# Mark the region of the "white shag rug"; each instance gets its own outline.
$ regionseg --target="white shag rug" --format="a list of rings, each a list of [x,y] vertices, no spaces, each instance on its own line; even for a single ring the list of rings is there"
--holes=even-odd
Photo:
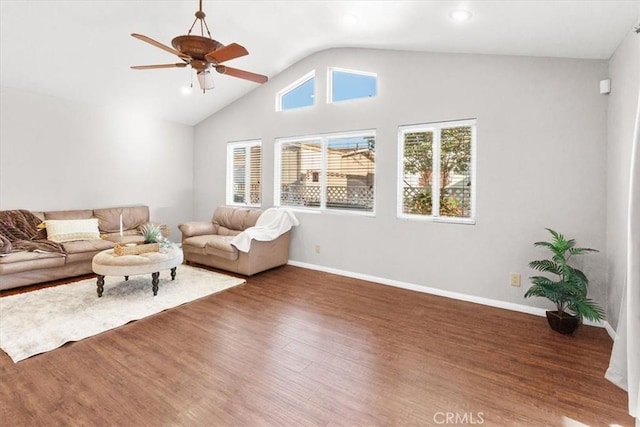
[[[153,296],[151,274],[130,277],[128,281],[121,277],[105,277],[104,293],[100,299],[97,295],[96,278],[0,298],[0,347],[16,362],[40,353],[55,349],[70,341],[77,341],[142,318],[246,282],[245,280],[185,265],[179,265],[175,280],[171,281],[170,270],[160,272],[158,296]]]

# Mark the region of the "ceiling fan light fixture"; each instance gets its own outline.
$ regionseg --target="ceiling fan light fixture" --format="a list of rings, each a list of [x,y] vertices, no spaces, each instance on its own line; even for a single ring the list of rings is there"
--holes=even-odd
[[[203,70],[205,71],[201,71],[197,72],[197,77],[200,87],[203,91],[205,90],[209,90],[214,89],[215,86],[212,74],[209,70]]]
[[[189,66],[197,72],[197,76],[200,87],[203,91],[214,89],[214,81],[210,71],[211,66],[219,72],[234,77],[262,84],[267,81],[269,77],[234,68],[229,68],[219,65],[224,62],[248,55],[247,49],[236,43],[224,45],[213,39],[205,20],[206,15],[202,10],[202,0],[199,0],[199,9],[195,15],[195,19],[189,29],[188,34],[174,37],[171,42],[173,48],[141,34],[132,32],[131,36],[179,57],[183,62],[168,64],[134,66],[130,67],[137,70],[172,68],[183,68]],[[192,30],[199,26],[201,35],[192,35]],[[205,29],[208,36],[205,36]]]

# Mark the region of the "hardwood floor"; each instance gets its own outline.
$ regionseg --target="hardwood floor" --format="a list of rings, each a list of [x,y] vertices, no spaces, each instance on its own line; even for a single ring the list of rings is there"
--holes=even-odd
[[[15,364],[0,351],[0,426],[87,425],[134,426],[298,426],[390,426],[423,425],[562,426],[577,422],[592,426],[631,426],[633,421],[626,413],[626,394],[603,378],[612,344],[604,329],[582,326],[574,336],[562,336],[550,330],[543,318],[452,300],[290,266],[286,266],[249,278],[247,284],[164,312]]]

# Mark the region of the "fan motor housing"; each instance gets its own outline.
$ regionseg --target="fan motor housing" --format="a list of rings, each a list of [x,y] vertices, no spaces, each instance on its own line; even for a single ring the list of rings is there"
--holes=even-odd
[[[175,49],[195,59],[204,60],[206,54],[222,48],[224,45],[217,41],[210,38],[194,35],[183,35],[174,38],[171,43]]]

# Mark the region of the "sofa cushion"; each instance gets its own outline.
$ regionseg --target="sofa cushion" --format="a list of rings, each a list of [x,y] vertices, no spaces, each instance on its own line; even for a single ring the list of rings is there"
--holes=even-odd
[[[232,236],[208,235],[202,236],[195,236],[187,238],[183,242],[183,251],[188,252],[197,253],[205,255],[211,255],[223,258],[234,262],[238,257],[239,254],[237,249],[230,244]]]
[[[25,271],[40,269],[60,267],[64,266],[66,257],[62,254],[54,253],[46,253],[21,251],[8,254],[0,257],[0,275],[5,275],[19,273]]]
[[[205,248],[210,238],[214,237],[214,235],[201,235],[197,236],[194,236],[184,239],[182,243],[184,248],[185,247],[203,249]]]
[[[107,233],[119,233],[120,229],[120,216],[122,213],[123,230],[129,230],[136,229],[149,221],[149,210],[148,206],[135,206],[133,207],[124,207],[97,209],[93,210],[93,216],[99,219],[99,227],[102,232]]]
[[[95,217],[90,219],[68,220],[46,220],[45,222],[47,233],[47,239],[59,243],[83,240],[98,239],[101,237],[98,229],[98,221]]]
[[[120,233],[110,233],[102,234],[101,237],[102,239],[111,241],[117,243],[144,243],[144,237],[139,233],[135,230],[126,230],[121,237]]]
[[[96,252],[108,249],[112,249],[115,245],[114,242],[106,240],[100,239],[92,239],[94,240],[77,241],[62,243],[68,255],[80,253],[91,252]]]
[[[237,249],[231,245],[232,236],[213,236],[214,238],[210,239],[205,248],[206,253],[210,255],[217,256],[231,261],[235,261],[238,257],[239,254]]]
[[[81,219],[89,219],[93,217],[93,210],[66,210],[62,211],[54,211],[44,212],[45,219],[49,220],[58,220]]]
[[[72,263],[86,261],[91,261],[94,256],[101,251],[104,250],[113,248],[115,244],[111,241],[99,239],[92,240],[69,242],[63,244],[67,253],[67,264]]]
[[[212,223],[218,226],[217,234],[222,235],[229,235],[234,236],[245,230],[247,228],[254,226],[262,211],[258,209],[240,208],[236,207],[220,206],[215,211],[212,219]]]
[[[241,233],[243,231],[239,230],[236,230],[227,228],[223,226],[218,226],[218,234],[222,236],[226,236],[233,237]]]

